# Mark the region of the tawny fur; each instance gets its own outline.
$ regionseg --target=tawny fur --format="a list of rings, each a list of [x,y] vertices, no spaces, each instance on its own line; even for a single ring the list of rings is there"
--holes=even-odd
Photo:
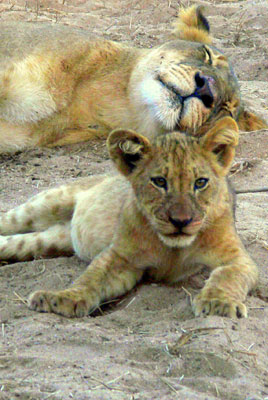
[[[172,33],[172,37],[177,37],[181,39],[200,42],[200,43],[211,44],[212,42],[212,37],[210,36],[209,27],[206,19],[202,20],[204,15],[202,14],[203,8],[202,6],[192,6],[187,8],[181,8],[179,12],[178,17],[173,25],[174,28]]]
[[[135,286],[146,271],[156,281],[176,282],[194,273],[200,264],[207,264],[213,272],[193,304],[195,316],[216,314],[232,317],[247,317],[247,310],[243,303],[249,290],[256,284],[258,274],[257,267],[246,252],[235,230],[232,212],[232,203],[225,178],[231,165],[238,140],[238,127],[232,118],[224,117],[200,139],[176,132],[160,136],[152,141],[133,131],[117,130],[111,133],[108,139],[110,156],[120,173],[113,176],[96,176],[41,193],[17,208],[2,215],[0,219],[0,260],[28,260],[32,258],[58,256],[74,252],[85,261],[93,260],[85,271],[69,289],[57,291],[43,290],[30,294],[29,307],[33,310],[60,314],[69,317],[85,317],[103,302],[123,294]]]
[[[194,6],[180,12],[173,35],[176,39],[153,49],[140,49],[105,40],[90,39],[88,32],[61,26],[53,26],[44,24],[2,23],[0,35],[2,50],[0,54],[0,153],[12,152],[33,146],[55,146],[76,143],[100,137],[106,137],[113,128],[130,128],[150,137],[176,129],[201,136],[220,116],[231,115],[239,121],[243,119],[243,128],[253,129],[266,125],[258,117],[244,113],[244,109],[241,105],[238,85],[227,60],[218,50],[207,45],[211,41],[208,24],[199,7]],[[207,104],[207,97],[211,97],[211,101]]]

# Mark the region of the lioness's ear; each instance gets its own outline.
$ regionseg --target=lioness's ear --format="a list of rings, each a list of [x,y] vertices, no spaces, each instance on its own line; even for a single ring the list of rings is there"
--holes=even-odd
[[[149,140],[143,136],[131,130],[126,130],[118,129],[111,132],[108,138],[107,143],[108,148],[110,156],[113,161],[116,165],[119,171],[126,176],[130,174],[136,167],[139,162],[144,156],[144,155],[150,151],[151,147]]]
[[[268,127],[267,123],[260,117],[253,113],[242,108],[238,115],[237,120],[238,125],[240,130],[248,132],[257,130],[262,129],[267,129]]]
[[[208,21],[203,14],[203,7],[195,5],[187,8],[180,8],[177,19],[173,25],[174,28],[171,37],[174,38],[178,38],[183,40],[194,41],[206,44],[210,44],[212,41],[211,37],[209,33],[210,29]]]
[[[238,127],[234,119],[228,116],[221,119],[217,121],[213,127],[199,140],[201,144],[204,149],[211,152],[215,154],[218,168],[217,169],[217,173],[222,176],[225,176],[228,172],[231,166],[232,161],[235,153],[235,148],[238,144],[239,132]]]

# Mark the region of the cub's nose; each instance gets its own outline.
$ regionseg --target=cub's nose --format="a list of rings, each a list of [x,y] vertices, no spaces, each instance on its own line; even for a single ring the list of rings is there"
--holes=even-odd
[[[189,225],[192,222],[193,218],[185,219],[180,219],[169,217],[169,220],[173,225],[174,226],[180,230],[185,227]]]
[[[199,98],[207,108],[211,108],[214,100],[209,84],[209,78],[205,76],[202,76],[198,71],[195,75],[196,91],[195,89],[194,96]],[[210,78],[210,79],[214,79],[212,78]]]

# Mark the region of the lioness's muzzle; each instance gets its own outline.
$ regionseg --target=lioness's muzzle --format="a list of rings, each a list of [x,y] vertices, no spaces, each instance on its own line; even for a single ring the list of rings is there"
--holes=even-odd
[[[207,77],[209,76],[201,75],[198,71],[195,75],[196,89],[193,95],[191,96],[199,98],[207,108],[211,108],[213,104],[214,100],[214,96],[212,90],[212,86],[214,86],[215,82],[215,80],[211,77]]]

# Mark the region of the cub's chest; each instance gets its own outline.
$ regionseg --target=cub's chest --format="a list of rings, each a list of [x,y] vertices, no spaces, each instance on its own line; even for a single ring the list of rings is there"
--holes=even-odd
[[[144,268],[153,279],[158,280],[162,280],[170,282],[176,281],[181,279],[185,276],[191,275],[192,271],[196,269],[196,263],[192,262],[191,252],[189,249],[181,248],[168,248],[159,242],[157,246],[155,242],[151,247],[147,247],[147,249],[140,249],[139,256],[141,257],[138,263],[138,266]]]
[[[193,261],[191,257],[187,257],[183,256],[184,251],[179,249],[173,252],[176,253],[171,257],[164,260],[159,260],[152,266],[148,269],[148,273],[151,278],[157,281],[163,281],[168,283],[172,283],[184,280],[196,272],[200,269],[201,265]]]

